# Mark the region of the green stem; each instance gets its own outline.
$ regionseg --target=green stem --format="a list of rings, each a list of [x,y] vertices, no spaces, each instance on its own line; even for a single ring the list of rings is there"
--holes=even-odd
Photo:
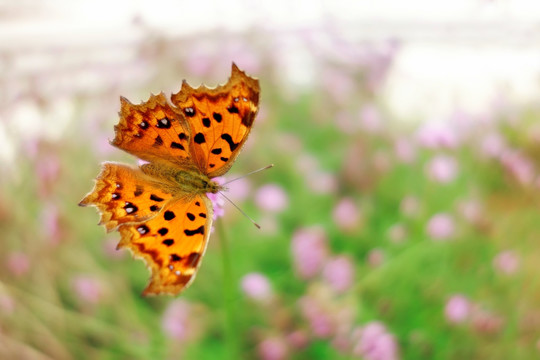
[[[225,338],[229,359],[234,360],[240,359],[239,354],[239,346],[235,323],[236,318],[234,304],[233,300],[234,296],[234,286],[232,278],[231,264],[229,250],[224,229],[221,221],[216,221],[215,223],[221,248],[223,268],[223,294],[225,314]]]

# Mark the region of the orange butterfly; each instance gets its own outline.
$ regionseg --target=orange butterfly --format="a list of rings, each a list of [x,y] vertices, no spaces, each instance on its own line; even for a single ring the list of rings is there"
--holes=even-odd
[[[210,179],[223,175],[229,170],[247,138],[257,113],[260,89],[258,80],[248,76],[233,63],[231,77],[226,84],[212,89],[202,86],[194,90],[184,79],[180,92],[171,95],[172,105],[168,103],[163,93],[151,96],[149,100],[138,105],[131,104],[127,99],[121,98],[120,122],[115,127],[115,137],[111,144],[150,163],[142,165],[138,169],[123,164],[106,162],[96,180],[95,188],[78,204],[82,206],[91,205],[97,207],[101,218],[100,223],[109,231],[118,230],[122,236],[117,248],[129,248],[135,257],[144,259],[151,272],[151,279],[143,294],[177,294],[187,287],[193,280],[206,248],[212,224],[213,206],[206,193],[216,193],[224,188]]]

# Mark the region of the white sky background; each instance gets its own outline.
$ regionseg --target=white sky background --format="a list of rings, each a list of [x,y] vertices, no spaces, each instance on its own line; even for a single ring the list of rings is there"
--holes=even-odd
[[[238,32],[248,31],[254,25],[277,30],[285,34],[310,29],[321,29],[329,23],[333,24],[354,41],[377,41],[396,37],[402,40],[402,46],[383,94],[391,110],[399,117],[432,120],[440,119],[456,108],[472,112],[482,112],[502,94],[512,103],[535,102],[539,94],[540,64],[540,0],[456,0],[452,1],[410,0],[402,2],[393,0],[362,1],[299,1],[277,0],[268,1],[228,0],[169,1],[165,0],[142,1],[84,0],[54,1],[0,0],[0,52],[27,48],[70,47],[100,44],[128,43],[144,36],[133,24],[133,19],[137,17],[150,27],[175,36],[188,35],[220,29]],[[294,64],[289,68],[290,78],[302,85],[309,85],[310,76],[316,76],[302,60],[305,54],[287,54]],[[6,137],[0,118],[0,144]],[[26,59],[19,59],[22,66],[37,66]],[[7,151],[0,146],[0,159]]]

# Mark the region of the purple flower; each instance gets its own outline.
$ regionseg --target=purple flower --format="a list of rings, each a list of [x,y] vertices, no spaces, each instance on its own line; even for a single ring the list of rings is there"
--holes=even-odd
[[[462,323],[469,319],[469,317],[471,310],[471,304],[467,297],[461,294],[457,294],[450,297],[447,302],[444,309],[444,313],[447,320],[451,323],[455,323],[457,324]]]
[[[471,321],[474,329],[479,332],[482,333],[494,334],[500,331],[503,325],[504,321],[501,317],[497,315],[487,311],[477,306],[472,309],[471,317]]]
[[[449,215],[445,213],[440,213],[433,216],[428,222],[426,230],[428,235],[435,240],[446,240],[450,238],[454,235],[455,230],[455,226],[453,218]]]
[[[190,319],[190,315],[193,310],[191,304],[184,300],[175,300],[170,303],[163,315],[162,322],[162,327],[165,333],[168,337],[177,341],[185,341],[190,339],[194,330],[192,327],[193,323]]]
[[[268,184],[263,186],[258,189],[255,195],[255,201],[257,205],[262,209],[271,212],[280,213],[288,207],[288,197],[286,193],[280,185],[274,184]]]
[[[479,223],[482,218],[482,206],[479,201],[474,199],[469,199],[471,200],[462,201],[458,204],[458,208],[460,212],[464,219],[471,223]]]
[[[59,210],[55,204],[50,203],[46,204],[41,212],[40,218],[44,231],[48,238],[50,245],[58,245],[61,237],[60,223]]]
[[[249,196],[252,186],[249,180],[245,178],[241,178],[230,183],[230,184],[226,185],[228,189],[228,193],[232,201],[239,202],[243,201]]]
[[[273,294],[272,288],[269,281],[267,277],[260,273],[249,273],[244,276],[241,280],[241,287],[244,293],[251,299],[264,302],[269,300],[272,298]]]
[[[326,235],[321,227],[312,227],[310,228],[303,228],[298,230],[293,234],[292,243],[292,250],[295,267],[300,277],[307,279],[315,276],[321,269],[327,257],[328,253]]]
[[[387,231],[387,235],[392,242],[395,243],[400,243],[404,241],[407,235],[407,231],[404,225],[399,223],[391,226]]]
[[[438,155],[433,157],[427,165],[426,168],[428,175],[432,180],[445,184],[450,182],[454,180],[457,174],[458,170],[458,165],[456,160],[452,157],[444,155]]]
[[[269,337],[260,342],[258,346],[258,354],[262,360],[282,360],[287,358],[288,354],[288,348],[286,342],[282,338],[276,337]]]
[[[379,322],[371,322],[364,326],[360,333],[360,338],[353,349],[353,353],[358,356],[362,356],[363,359],[368,360],[396,360],[399,358],[398,353],[398,347],[394,336],[388,332],[383,324]]]
[[[377,248],[370,250],[367,256],[367,260],[369,265],[374,268],[379,266],[383,264],[385,260],[386,257],[384,251],[378,248]]]
[[[29,272],[30,266],[30,261],[28,257],[25,253],[21,252],[14,252],[9,254],[6,263],[8,271],[12,274],[18,277],[24,275]]]
[[[434,149],[439,148],[447,148],[452,149],[456,148],[459,142],[454,130],[447,125],[430,121],[425,125],[418,130],[417,135],[417,139],[420,145],[426,148]]]
[[[339,228],[346,231],[355,229],[359,226],[360,218],[360,214],[357,206],[354,201],[350,198],[342,198],[335,207],[333,211],[333,218]]]
[[[490,133],[482,138],[480,142],[480,150],[483,155],[489,158],[496,158],[500,156],[504,152],[506,148],[506,144],[504,138],[500,134],[494,133]]]
[[[336,292],[341,293],[346,291],[350,289],[354,283],[355,271],[354,266],[351,260],[344,256],[338,256],[328,260],[323,270],[323,278]]]
[[[404,163],[411,164],[416,158],[416,149],[408,138],[403,137],[396,140],[394,144],[394,151],[397,159]]]
[[[86,303],[92,304],[96,304],[102,299],[104,291],[102,283],[97,279],[89,276],[83,275],[79,275],[73,278],[72,285],[75,293],[79,299]]]
[[[501,162],[508,172],[522,184],[531,184],[534,179],[535,175],[535,171],[533,163],[526,157],[518,151],[508,150],[501,155]]]
[[[338,187],[338,182],[336,178],[333,174],[327,172],[317,171],[309,175],[308,180],[307,178],[309,188],[315,193],[324,194],[334,193]]]
[[[360,122],[361,126],[366,132],[371,133],[378,133],[382,128],[382,118],[378,109],[372,104],[366,104],[360,111]]]
[[[514,274],[519,269],[520,261],[519,257],[515,252],[511,251],[503,251],[497,255],[493,260],[493,265],[496,270],[504,274],[509,275]]]
[[[219,196],[218,192],[217,194],[212,193],[208,193],[206,194],[211,201],[213,205],[213,220],[215,220],[220,217],[223,217],[225,213],[224,204],[225,201],[223,197]],[[213,179],[211,179],[220,185],[222,185],[225,183],[225,179],[222,177],[218,177]]]
[[[402,199],[402,200],[400,204],[400,210],[403,215],[411,217],[418,215],[420,208],[420,202],[417,197],[413,196],[407,196]]]
[[[308,337],[305,331],[301,330],[296,330],[287,335],[287,340],[291,347],[298,349],[301,349],[305,347],[308,343]]]
[[[336,326],[330,309],[322,303],[320,299],[308,295],[301,298],[298,302],[302,313],[304,317],[308,322],[313,335],[318,338],[328,338],[335,332]]]
[[[12,314],[15,310],[16,305],[15,301],[12,296],[6,293],[2,293],[4,294],[0,294],[0,313],[5,314]]]

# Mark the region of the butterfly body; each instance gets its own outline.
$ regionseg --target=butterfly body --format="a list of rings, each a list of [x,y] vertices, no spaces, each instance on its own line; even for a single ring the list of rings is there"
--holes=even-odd
[[[231,77],[226,84],[211,89],[204,86],[194,89],[184,81],[180,91],[172,96],[172,106],[162,94],[152,95],[148,101],[135,105],[121,97],[120,121],[115,127],[115,137],[111,144],[147,162],[137,168],[122,164],[109,162],[104,163],[93,190],[85,196],[78,205],[97,207],[100,214],[100,222],[109,232],[116,230],[122,235],[117,248],[128,248],[135,257],[143,259],[151,272],[151,279],[143,294],[178,294],[192,282],[205,252],[213,219],[213,205],[206,194],[219,192],[225,189],[212,179],[226,173],[231,167],[247,138],[258,110],[259,92],[259,81],[248,76],[233,64]]]
[[[164,183],[170,186],[175,187],[174,191],[180,195],[184,193],[189,194],[197,194],[216,193],[225,189],[208,177],[208,176],[193,168],[180,169],[163,164],[150,163],[148,164],[144,164],[139,168],[146,174],[155,178],[162,179]]]

